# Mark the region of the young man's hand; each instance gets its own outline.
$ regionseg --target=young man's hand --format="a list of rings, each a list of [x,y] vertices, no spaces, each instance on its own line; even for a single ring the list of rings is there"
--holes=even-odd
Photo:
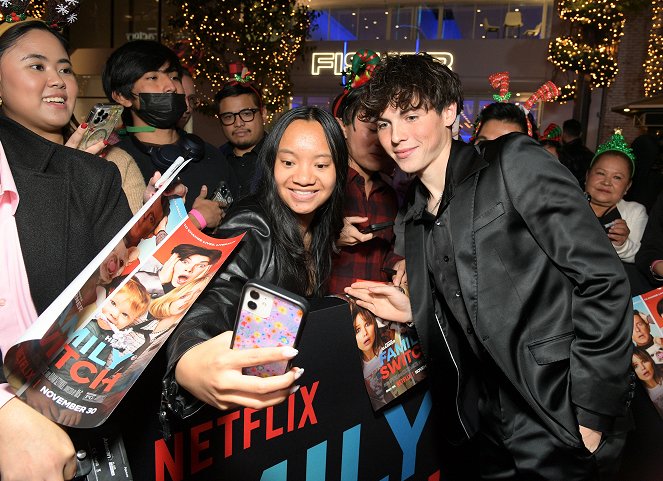
[[[375,236],[371,233],[362,234],[354,224],[363,223],[368,221],[367,217],[350,216],[348,217],[344,217],[344,225],[341,231],[339,238],[336,242],[336,246],[339,247],[351,246],[371,240]]]
[[[580,425],[579,426],[580,433],[584,444],[587,449],[592,453],[597,449],[602,437],[602,433]]]
[[[345,292],[351,296],[357,299],[356,304],[369,310],[382,319],[404,323],[412,321],[412,315],[409,297],[405,294],[402,288],[392,285],[386,285],[381,283],[368,281],[354,282],[350,287],[345,287]]]
[[[194,201],[192,208],[198,211],[205,219],[207,228],[214,228],[219,225],[225,214],[225,212],[216,201],[207,199],[207,193],[208,191],[206,186],[202,186],[199,196]],[[195,221],[196,225],[200,228],[196,219]]]

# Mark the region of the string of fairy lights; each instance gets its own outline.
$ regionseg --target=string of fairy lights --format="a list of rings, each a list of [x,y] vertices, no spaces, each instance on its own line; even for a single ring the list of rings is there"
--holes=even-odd
[[[663,2],[660,0],[652,0],[652,27],[650,33],[646,60],[644,64],[645,72],[644,84],[645,96],[649,97],[654,95],[663,93]]]
[[[302,53],[314,14],[307,5],[293,0],[256,0],[252,2],[240,2],[236,0],[187,0],[182,2],[177,1],[179,15],[171,19],[166,38],[167,43],[177,51],[184,65],[190,69],[194,78],[201,78],[211,87],[212,95],[221,88],[224,83],[235,78],[231,66],[239,63],[248,68],[254,81],[262,90],[264,102],[269,112],[277,112],[287,107],[292,94],[292,83],[289,75],[290,67]]]
[[[558,5],[560,17],[573,23],[571,35],[556,38],[549,43],[548,59],[561,71],[571,71],[579,75],[589,75],[591,88],[609,87],[617,74],[617,46],[622,35],[625,21],[617,0],[559,0]],[[562,87],[559,101],[572,100],[576,91],[575,80]]]

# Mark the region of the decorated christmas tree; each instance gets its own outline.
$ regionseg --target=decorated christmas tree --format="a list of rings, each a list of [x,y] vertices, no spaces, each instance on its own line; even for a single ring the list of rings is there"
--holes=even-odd
[[[194,78],[200,79],[210,87],[211,96],[220,89],[223,83],[234,78],[245,66],[251,73],[251,77],[261,88],[268,112],[277,112],[287,107],[292,93],[292,85],[289,72],[292,65],[303,53],[305,40],[308,36],[315,13],[305,5],[294,0],[258,0],[251,2],[241,2],[237,0],[170,0],[177,8],[178,14],[171,18],[164,41],[175,50]]]
[[[549,60],[562,72],[572,71],[582,81],[588,81],[591,89],[610,86],[617,73],[617,47],[624,28],[624,15],[618,1],[612,0],[559,0],[558,5],[560,17],[571,22],[569,35],[553,39],[549,45]],[[576,81],[574,80],[562,87],[562,93],[558,100],[572,100],[576,95]]]
[[[645,71],[644,87],[646,96],[651,96],[663,94],[663,1],[659,0],[652,0],[652,27],[650,33],[648,45],[647,58],[644,65]]]

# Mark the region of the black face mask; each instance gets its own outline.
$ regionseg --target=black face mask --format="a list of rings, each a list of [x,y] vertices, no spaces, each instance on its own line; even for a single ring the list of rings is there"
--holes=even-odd
[[[140,93],[138,96],[140,109],[134,110],[139,117],[150,126],[161,129],[166,129],[174,127],[187,108],[185,94],[171,93]]]

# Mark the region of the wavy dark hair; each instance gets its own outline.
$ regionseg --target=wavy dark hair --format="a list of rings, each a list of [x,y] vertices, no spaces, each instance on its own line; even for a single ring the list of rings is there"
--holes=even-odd
[[[348,167],[348,153],[346,143],[340,127],[331,114],[317,107],[302,106],[286,112],[274,125],[270,133],[266,138],[259,155],[259,167],[261,171],[261,182],[257,197],[269,220],[274,229],[275,258],[280,285],[294,292],[308,296],[321,296],[325,294],[325,286],[332,269],[332,254],[336,251],[335,242],[343,226],[343,203],[345,184]],[[295,119],[316,122],[322,126],[332,158],[336,173],[336,184],[330,197],[316,212],[309,226],[311,238],[309,249],[305,248],[297,217],[279,196],[274,176],[274,168],[280,142],[286,130]]]
[[[362,116],[369,120],[375,120],[390,106],[403,110],[423,108],[427,110],[433,109],[439,114],[446,108],[453,104],[457,105],[457,114],[463,110],[463,96],[462,87],[459,76],[445,65],[427,53],[391,55],[383,57],[362,95],[361,100],[365,110]]]

